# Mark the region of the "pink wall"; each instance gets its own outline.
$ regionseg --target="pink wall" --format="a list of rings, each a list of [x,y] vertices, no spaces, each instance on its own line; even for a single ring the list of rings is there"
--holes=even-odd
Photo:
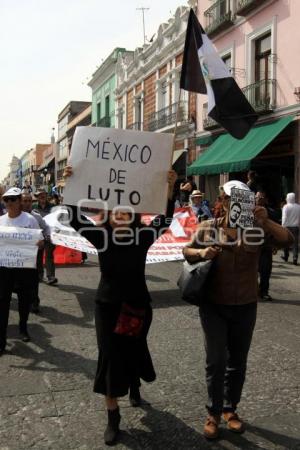
[[[212,41],[220,53],[230,47],[234,47],[234,58],[232,62],[232,66],[239,69],[236,80],[241,88],[253,82],[253,76],[251,79],[251,68],[249,68],[249,51],[250,45],[246,45],[249,41],[248,37],[253,33],[271,23],[273,24],[272,41],[274,46],[272,50],[275,54],[272,65],[273,71],[273,78],[277,80],[276,104],[276,108],[282,108],[298,103],[293,93],[296,86],[300,86],[300,53],[299,49],[300,37],[300,25],[299,21],[300,13],[300,0],[270,0],[263,9],[257,8],[245,18],[238,16],[234,26],[216,36]],[[198,17],[203,27],[205,27],[204,11],[208,9],[214,2],[207,0],[199,0],[198,5]],[[202,104],[206,102],[206,96],[198,95],[198,129],[202,130]],[[244,68],[246,73],[242,73]]]

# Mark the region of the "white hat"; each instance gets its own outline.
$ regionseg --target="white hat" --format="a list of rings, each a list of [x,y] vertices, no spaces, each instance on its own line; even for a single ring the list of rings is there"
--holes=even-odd
[[[16,187],[12,187],[8,189],[2,196],[2,198],[16,196],[21,196],[22,192],[21,189],[20,189]]]
[[[193,190],[191,196],[190,196],[191,198],[198,197],[203,197],[203,195],[201,191],[199,190]]]
[[[249,187],[244,183],[240,181],[236,180],[232,180],[227,182],[223,185],[223,189],[226,195],[231,195],[231,189],[233,188],[250,191]]]

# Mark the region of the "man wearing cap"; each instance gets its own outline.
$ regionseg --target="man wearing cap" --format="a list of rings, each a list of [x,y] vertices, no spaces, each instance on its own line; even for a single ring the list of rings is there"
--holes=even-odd
[[[44,250],[38,250],[38,266],[39,278],[41,282],[44,276],[43,259],[43,255],[45,250],[45,260],[47,279],[47,284],[52,285],[57,283],[58,281],[55,275],[54,253],[55,247],[48,238],[45,242]],[[41,189],[36,192],[35,195],[37,199],[37,204],[35,204],[33,208],[33,212],[36,212],[42,216],[43,218],[47,215],[51,213],[51,209],[54,208],[52,204],[48,202],[47,197],[47,192]]]
[[[192,194],[190,196],[191,205],[190,205],[199,222],[202,220],[206,220],[212,217],[211,211],[210,210],[208,206],[204,203],[203,199],[203,195],[200,190],[193,190]]]
[[[223,185],[224,191],[221,195],[225,216],[218,218],[216,222],[212,220],[201,222],[191,243],[184,248],[184,255],[188,262],[193,263],[203,260],[214,260],[207,278],[205,288],[206,295],[199,308],[200,318],[205,340],[206,362],[206,379],[208,395],[206,407],[209,413],[204,426],[204,434],[207,439],[214,439],[218,437],[220,420],[222,416],[229,430],[238,433],[244,432],[244,423],[235,411],[240,401],[246,373],[247,358],[251,343],[253,331],[255,326],[258,295],[258,265],[260,249],[264,242],[264,234],[272,236],[274,243],[281,246],[293,241],[292,235],[283,227],[269,219],[266,209],[260,206],[254,207],[254,229],[229,228],[230,197],[232,188],[243,189],[249,191],[249,187],[242,182],[233,180]]]
[[[32,215],[37,221],[39,226],[42,231],[44,239],[44,243],[50,241],[50,228],[40,214],[35,211],[32,211],[32,197],[31,193],[25,192],[22,191],[22,210]],[[37,281],[36,289],[34,293],[34,297],[32,301],[32,306],[31,311],[38,314],[39,310],[40,299],[38,294],[39,286],[39,278]],[[40,248],[39,251],[43,252],[43,248]]]
[[[27,323],[30,310],[32,295],[32,290],[36,282],[37,274],[37,270],[29,268],[16,268],[0,267],[0,276],[1,280],[0,287],[0,356],[4,353],[6,345],[6,338],[10,304],[12,293],[17,286],[19,299],[19,308],[20,322],[19,324],[20,336],[24,342],[28,342],[30,339],[27,328]],[[27,213],[22,211],[21,198],[21,189],[12,186],[3,196],[3,200],[6,207],[7,213],[0,217],[0,226],[7,227],[19,227],[24,228],[39,229],[39,225],[34,217]]]

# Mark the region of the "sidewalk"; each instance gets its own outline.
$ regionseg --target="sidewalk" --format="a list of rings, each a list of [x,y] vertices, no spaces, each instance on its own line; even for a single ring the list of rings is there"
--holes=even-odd
[[[299,330],[300,308],[300,268],[282,262],[277,255],[274,265],[274,274],[271,281],[271,293],[275,300],[259,304],[258,320],[248,366],[248,375],[239,412],[248,422],[247,431],[241,436],[234,435],[223,427],[220,440],[209,444],[202,436],[202,425],[206,414],[204,406],[206,396],[203,343],[197,309],[180,301],[176,284],[180,268],[179,262],[148,265],[147,280],[153,299],[154,317],[149,340],[157,375],[157,382],[142,387],[143,396],[147,402],[142,408],[130,408],[127,397],[121,401],[123,437],[115,449],[157,449],[161,450],[204,449],[300,449],[300,401],[299,397],[300,371],[300,334]],[[8,334],[8,353],[0,358],[0,450],[35,449],[63,450],[72,449],[89,450],[106,448],[102,441],[106,418],[102,399],[92,392],[93,376],[95,371],[97,354],[95,332],[93,322],[94,294],[99,278],[99,270],[95,258],[90,258],[86,266],[57,269],[58,287],[41,285],[41,314],[30,318],[31,343],[26,344],[18,340],[17,302],[13,299]]]

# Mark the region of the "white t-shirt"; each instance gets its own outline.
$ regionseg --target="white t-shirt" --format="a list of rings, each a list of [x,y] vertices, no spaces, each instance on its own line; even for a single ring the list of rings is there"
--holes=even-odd
[[[38,229],[40,228],[38,223],[36,219],[30,214],[22,211],[20,215],[15,218],[10,218],[7,213],[2,216],[0,216],[0,226],[15,227],[29,228],[34,229]]]

